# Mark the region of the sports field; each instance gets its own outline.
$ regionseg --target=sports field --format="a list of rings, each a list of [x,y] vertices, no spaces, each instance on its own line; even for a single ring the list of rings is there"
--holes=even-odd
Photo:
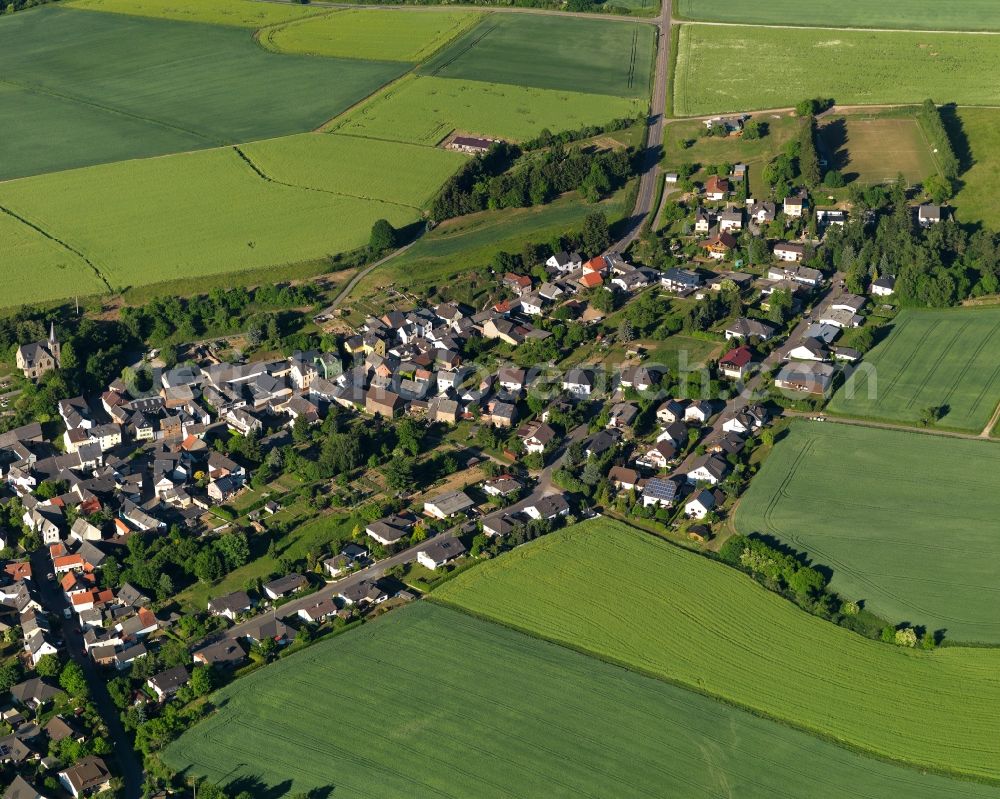
[[[840,104],[919,103],[928,97],[964,105],[1000,105],[1000,85],[992,78],[1000,68],[1000,36],[941,33],[880,32],[835,30],[764,28],[686,24],[681,27],[676,57],[673,101],[675,113],[680,116],[793,106],[804,97],[832,97]]]
[[[873,3],[869,0],[811,0],[805,3],[794,0],[769,0],[765,3],[752,3],[745,0],[675,0],[675,14],[686,19],[738,23],[848,27],[947,30],[1000,30],[1000,6],[993,0],[952,0],[946,3],[935,0],[895,0],[885,3]]]
[[[987,441],[980,442],[836,424],[798,423],[777,446],[737,507],[736,525],[740,532],[770,534],[833,570],[832,587],[847,599],[864,600],[867,608],[895,623],[904,621],[933,630],[944,630],[951,640],[1000,644],[1000,590],[995,579],[1000,567],[1000,501],[993,477],[1000,468],[1000,445]]]
[[[849,183],[856,180],[864,184],[874,184],[894,181],[901,173],[911,186],[938,172],[933,155],[916,120],[911,117],[882,117],[848,116],[829,118],[825,117],[819,129],[819,145],[831,168],[841,171]]]
[[[430,76],[513,84],[519,86],[573,92],[585,92],[627,97],[647,97],[654,50],[654,32],[651,25],[548,15],[494,14],[486,18],[422,66],[419,72]]]
[[[280,796],[315,789],[329,789],[337,797],[599,797],[807,796],[840,799],[898,795],[917,797],[996,797],[998,789],[929,776],[866,758],[696,694],[427,602],[419,602],[249,675],[212,697],[219,710],[165,749],[166,763],[216,783],[247,782],[261,795]]]
[[[71,0],[68,7],[156,18],[253,28],[276,24],[328,12],[327,9],[305,5],[260,2],[256,0]]]
[[[418,62],[426,58],[481,19],[484,12],[420,9],[407,10],[351,9],[267,29],[260,34],[260,43],[279,52],[300,53],[332,57]]]
[[[373,221],[383,217],[398,227],[419,219],[419,208],[460,164],[462,156],[445,151],[376,141],[363,143],[317,133],[247,145],[245,152],[256,170],[232,147],[67,171],[0,184],[0,204],[91,259],[115,290],[164,280],[240,271],[319,258],[366,244]],[[0,257],[23,286],[36,286],[46,278],[31,264],[10,260],[7,239],[1,239]],[[68,280],[49,290],[67,298],[81,292],[80,286]],[[66,257],[57,251],[52,254],[52,268]],[[364,144],[365,160],[357,158],[359,144]],[[5,293],[3,304],[20,301]]]
[[[828,408],[832,413],[916,425],[927,408],[938,407],[945,411],[937,426],[978,433],[987,425],[1000,401],[1000,363],[996,355],[1000,340],[1000,307],[969,309],[905,309],[895,318],[891,333],[866,356],[864,365],[832,398]]]
[[[437,144],[454,130],[517,141],[531,138],[546,128],[556,131],[577,129],[587,124],[599,124],[615,118],[632,117],[645,111],[647,101],[580,92],[558,91],[486,82],[417,76],[405,78],[332,124],[331,131],[352,135],[430,145]]]
[[[726,700],[863,750],[919,766],[1000,780],[1000,680],[1000,652],[990,649],[945,648],[930,652],[905,649],[870,640],[808,614],[734,570],[622,524],[602,519],[582,523],[545,537],[463,573],[435,590],[435,596],[481,615]]]
[[[90,12],[51,5],[0,18],[0,114],[6,121],[0,143],[0,179],[272,137],[313,129],[402,73],[407,67],[398,62],[327,59],[267,52],[239,28]]]

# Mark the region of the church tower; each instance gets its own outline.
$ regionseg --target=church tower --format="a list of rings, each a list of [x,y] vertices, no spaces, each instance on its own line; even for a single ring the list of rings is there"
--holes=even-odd
[[[48,348],[55,362],[56,367],[60,369],[61,361],[60,344],[56,338],[54,322],[51,322],[50,333],[48,341]]]

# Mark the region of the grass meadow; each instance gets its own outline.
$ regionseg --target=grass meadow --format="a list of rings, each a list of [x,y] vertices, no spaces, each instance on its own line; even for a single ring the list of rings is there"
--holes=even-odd
[[[961,34],[762,28],[686,24],[681,27],[676,57],[673,101],[675,114],[684,116],[792,106],[804,97],[833,97],[838,104],[895,104],[918,103],[927,98],[964,105],[1000,105],[1000,85],[992,78],[1000,66],[1000,39],[994,36]]]
[[[834,414],[908,424],[917,424],[926,408],[933,407],[944,408],[944,414],[937,424],[942,427],[978,433],[987,425],[1000,400],[1000,368],[996,356],[1000,341],[1000,307],[969,309],[905,309],[896,317],[889,335],[866,355],[864,367],[835,394],[827,408]]]
[[[575,193],[566,195],[544,206],[484,211],[443,222],[420,238],[410,249],[370,273],[360,281],[353,294],[350,306],[363,314],[356,321],[362,321],[364,314],[376,310],[375,305],[368,307],[367,300],[390,286],[416,294],[431,292],[446,286],[453,292],[458,286],[471,294],[465,301],[481,304],[481,293],[495,291],[495,283],[487,272],[494,254],[502,250],[519,254],[525,243],[545,243],[570,231],[580,230],[586,215],[597,210],[602,211],[613,225],[632,209],[632,196],[627,186],[611,197],[594,206]],[[475,270],[482,270],[478,281],[468,275]]]
[[[755,120],[768,124],[768,133],[764,137],[751,141],[733,136],[723,138],[698,136],[705,129],[702,121],[673,121],[665,126],[663,167],[670,172],[685,163],[708,165],[746,163],[749,168],[749,195],[768,191],[762,177],[763,169],[771,160],[782,152],[787,144],[797,136],[802,124],[802,120],[790,114],[760,114],[755,116]],[[708,174],[700,171],[692,175],[693,179],[702,181],[707,180]],[[687,148],[682,145],[687,142],[692,142]]]
[[[435,597],[510,626],[708,694],[872,754],[931,769],[1000,781],[1000,724],[994,711],[1000,701],[1000,652],[992,649],[945,648],[930,652],[900,648],[867,639],[808,614],[734,570],[619,523],[601,519],[577,524],[467,571],[435,590]]]
[[[856,180],[866,184],[876,184],[894,180],[901,173],[909,185],[919,183],[938,171],[933,154],[915,118],[907,116],[870,117],[862,115],[825,117],[818,130],[820,147],[829,160],[830,168],[840,170],[849,183]]]
[[[420,799],[424,797],[601,796],[632,797],[800,796],[839,799],[905,794],[916,798],[997,796],[997,789],[928,776],[865,758],[809,736],[675,687],[428,602],[418,602],[261,669],[213,695],[219,710],[168,747],[163,756],[170,766],[260,795],[277,796],[314,789],[329,790],[336,796]]]
[[[366,143],[364,162],[358,162],[356,142],[316,134],[249,145],[246,151],[287,182],[263,178],[231,147],[73,170],[0,184],[0,205],[87,256],[116,290],[187,277],[191,278],[296,263],[356,248],[367,242],[372,222],[383,217],[400,227],[420,218],[418,206],[455,170],[459,156],[448,152],[375,141]],[[38,271],[36,262],[12,263],[10,269],[25,286],[38,287],[52,273]],[[52,292],[68,298],[79,292],[81,285],[65,280]],[[10,243],[0,239],[0,257],[7,261]],[[54,250],[49,270],[66,258]],[[308,178],[310,182],[295,186],[293,181]],[[366,197],[354,195],[355,190],[372,193]],[[313,166],[307,175],[303,161]]]
[[[531,138],[545,128],[555,131],[576,129],[589,124],[598,124],[620,117],[631,117],[644,112],[648,101],[579,92],[550,90],[504,84],[420,76],[408,76],[331,124],[327,130],[350,135],[435,146],[454,130],[517,141]]]
[[[583,19],[550,15],[495,14],[487,17],[432,58],[419,69],[422,74],[436,77],[483,81],[567,92],[585,92],[635,98],[648,96],[655,41],[654,29],[648,24]]]
[[[935,0],[894,0],[890,3],[875,4],[867,0],[811,0],[805,3],[794,0],[770,0],[766,3],[749,3],[744,0],[677,0],[674,13],[685,19],[733,23],[740,23],[842,27],[948,30],[1000,30],[1000,6],[993,0],[956,0],[946,3]]]
[[[0,70],[4,75],[0,104],[6,123],[0,143],[0,179],[272,137],[311,130],[402,74],[405,64],[276,54],[261,49],[243,29],[84,11],[51,5],[0,18]]]
[[[351,9],[302,20],[287,25],[275,26],[261,32],[259,38],[262,44],[279,52],[300,53],[331,57],[417,62],[422,61],[481,19],[484,12],[468,10],[431,10],[421,9],[390,11],[367,9]]]
[[[1000,175],[1000,111],[992,109],[962,108],[945,116],[950,121],[949,130],[953,141],[961,142],[960,151],[967,156],[963,159],[969,168],[961,174],[960,189],[953,200],[958,218],[963,223],[982,223],[993,229],[1000,229],[1000,195],[997,191],[997,182]]]
[[[895,623],[905,621],[934,631],[943,629],[947,637],[957,641],[1000,644],[1000,596],[994,580],[1000,565],[1000,500],[992,479],[1000,465],[1000,445],[986,441],[972,441],[838,424],[796,423],[771,454],[738,506],[736,525],[739,532],[769,534],[832,570],[832,587],[846,598],[865,601],[865,607]]]

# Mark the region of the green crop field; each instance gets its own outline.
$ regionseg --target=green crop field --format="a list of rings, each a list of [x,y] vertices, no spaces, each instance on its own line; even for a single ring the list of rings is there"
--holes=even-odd
[[[931,310],[923,309],[905,309],[894,320],[890,334],[867,355],[863,366],[832,398],[828,408],[832,413],[916,425],[927,407],[936,407],[944,410],[939,426],[978,433],[987,425],[1000,399],[1000,364],[995,356],[1000,342],[1000,308]]]
[[[80,256],[6,213],[0,212],[0,247],[6,277],[2,303],[11,306],[60,299],[76,293],[83,295],[98,293],[105,289],[104,284]]]
[[[737,508],[736,526],[741,532],[770,534],[833,570],[832,587],[847,599],[864,600],[867,608],[895,623],[904,621],[944,632],[952,640],[1000,644],[1000,595],[995,582],[1000,563],[1000,497],[994,489],[992,477],[1000,466],[1000,445],[987,441],[973,441],[836,424],[793,424],[787,438],[779,443]]]
[[[875,754],[919,766],[1000,780],[1000,680],[1000,652],[990,649],[946,648],[928,652],[901,648],[865,638],[806,613],[735,570],[618,523],[602,519],[574,525],[465,572],[436,590],[435,597],[512,626],[709,694]]]
[[[487,17],[420,68],[422,74],[437,77],[484,81],[571,92],[586,92],[628,97],[647,98],[654,51],[654,32],[651,25],[544,15],[495,14]]]
[[[865,184],[881,183],[894,180],[901,173],[910,185],[920,182],[938,171],[933,155],[915,117],[890,117],[842,116],[830,118],[825,117],[819,129],[819,145],[828,158],[830,167],[843,173],[848,182],[857,180]]]
[[[372,223],[382,216],[399,227],[419,219],[419,207],[458,166],[462,156],[444,151],[385,142],[360,142],[316,133],[248,145],[245,151],[265,177],[249,165],[233,147],[72,170],[0,184],[0,205],[90,258],[115,290],[187,277],[195,277],[300,262],[355,248],[366,243]],[[50,272],[38,272],[35,264],[10,260],[10,242],[0,238],[0,256],[24,286],[38,286]],[[61,281],[57,289],[45,284],[41,291],[68,298],[94,286],[92,280]],[[50,270],[66,259],[62,251],[51,251]],[[358,147],[364,144],[365,159],[359,162]],[[19,302],[8,294],[3,304]]]
[[[256,0],[72,0],[67,6],[89,10],[109,12],[156,18],[253,28],[277,24],[328,12],[324,9],[302,5],[260,2]]]
[[[332,124],[329,130],[352,135],[430,145],[437,144],[454,130],[514,140],[530,139],[545,128],[555,131],[576,129],[589,124],[599,124],[615,118],[632,117],[644,112],[648,101],[577,92],[557,91],[511,85],[420,76],[405,78]]]
[[[286,25],[273,27],[261,32],[260,39],[263,44],[278,51],[348,58],[394,60],[412,62],[422,61],[482,18],[482,12],[429,10],[422,8],[388,12],[383,10],[363,9],[346,10]]]
[[[52,5],[0,18],[0,113],[6,121],[0,143],[0,180],[94,164],[208,147],[312,130],[404,72],[406,66],[397,62],[326,59],[266,52],[242,29],[76,10]]]
[[[857,799],[904,794],[917,799],[995,797],[998,789],[925,775],[869,759],[695,694],[427,602],[419,602],[260,670],[219,691],[212,699],[221,708],[168,747],[163,757],[170,766],[216,782],[255,786],[254,794],[275,796],[330,787],[336,796],[420,799],[427,797],[628,797],[809,796],[818,799]]]
[[[348,136],[312,134],[305,134],[243,145],[239,148],[266,175],[276,181],[344,195],[397,203],[419,209],[427,205],[447,178],[467,161],[468,157],[458,152],[398,142],[369,140]]]
[[[1000,105],[1000,85],[992,77],[1000,67],[1000,38],[991,35],[764,28],[686,24],[681,27],[676,57],[673,101],[675,113],[682,116],[792,106],[804,97],[831,97],[841,104],[919,103],[928,97],[965,105]]]
[[[894,0],[890,3],[873,3],[869,0],[811,0],[805,3],[794,0],[770,0],[766,3],[749,3],[744,0],[678,0],[674,7],[677,15],[686,19],[721,22],[788,25],[813,25],[817,26],[946,30],[1000,30],[1000,6],[993,0],[954,0],[945,4],[935,0]]]
[[[968,169],[961,174],[961,187],[953,200],[958,218],[964,223],[982,223],[993,229],[1000,229],[1000,193],[996,190],[997,178],[1000,173],[1000,111],[993,109],[960,108],[956,113],[945,114],[950,123],[949,132],[953,140],[962,144],[962,150],[968,149]]]

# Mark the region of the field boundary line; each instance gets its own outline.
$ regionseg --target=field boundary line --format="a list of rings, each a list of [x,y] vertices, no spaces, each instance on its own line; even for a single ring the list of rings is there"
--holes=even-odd
[[[919,772],[927,772],[964,781],[1000,786],[1000,780],[992,779],[961,771],[894,758],[810,726],[771,713],[720,694],[713,693],[696,684],[673,678],[567,641],[524,628],[510,622],[498,619],[435,596],[431,593],[420,600],[438,604],[484,622],[497,625],[537,640],[541,640],[622,669],[632,673],[688,690],[755,716],[795,729],[853,752],[882,762],[894,764]],[[767,590],[747,575],[722,563],[716,559],[682,548],[666,539],[656,537],[661,541],[698,557],[703,557],[736,574],[738,579],[743,578],[751,581],[761,590]],[[653,534],[622,522],[643,536]]]
[[[293,189],[309,191],[370,202],[376,202],[399,206],[422,214],[424,210],[419,207],[395,201],[359,195],[285,182],[272,177],[267,174],[243,151],[239,145],[233,145],[231,148],[242,161],[259,177],[266,182]]]
[[[91,268],[100,281],[105,285],[109,292],[114,293],[113,287],[98,267],[82,252],[47,231],[38,225],[23,217],[8,207],[0,205],[0,212],[4,213],[70,252],[80,258],[87,266]]]

